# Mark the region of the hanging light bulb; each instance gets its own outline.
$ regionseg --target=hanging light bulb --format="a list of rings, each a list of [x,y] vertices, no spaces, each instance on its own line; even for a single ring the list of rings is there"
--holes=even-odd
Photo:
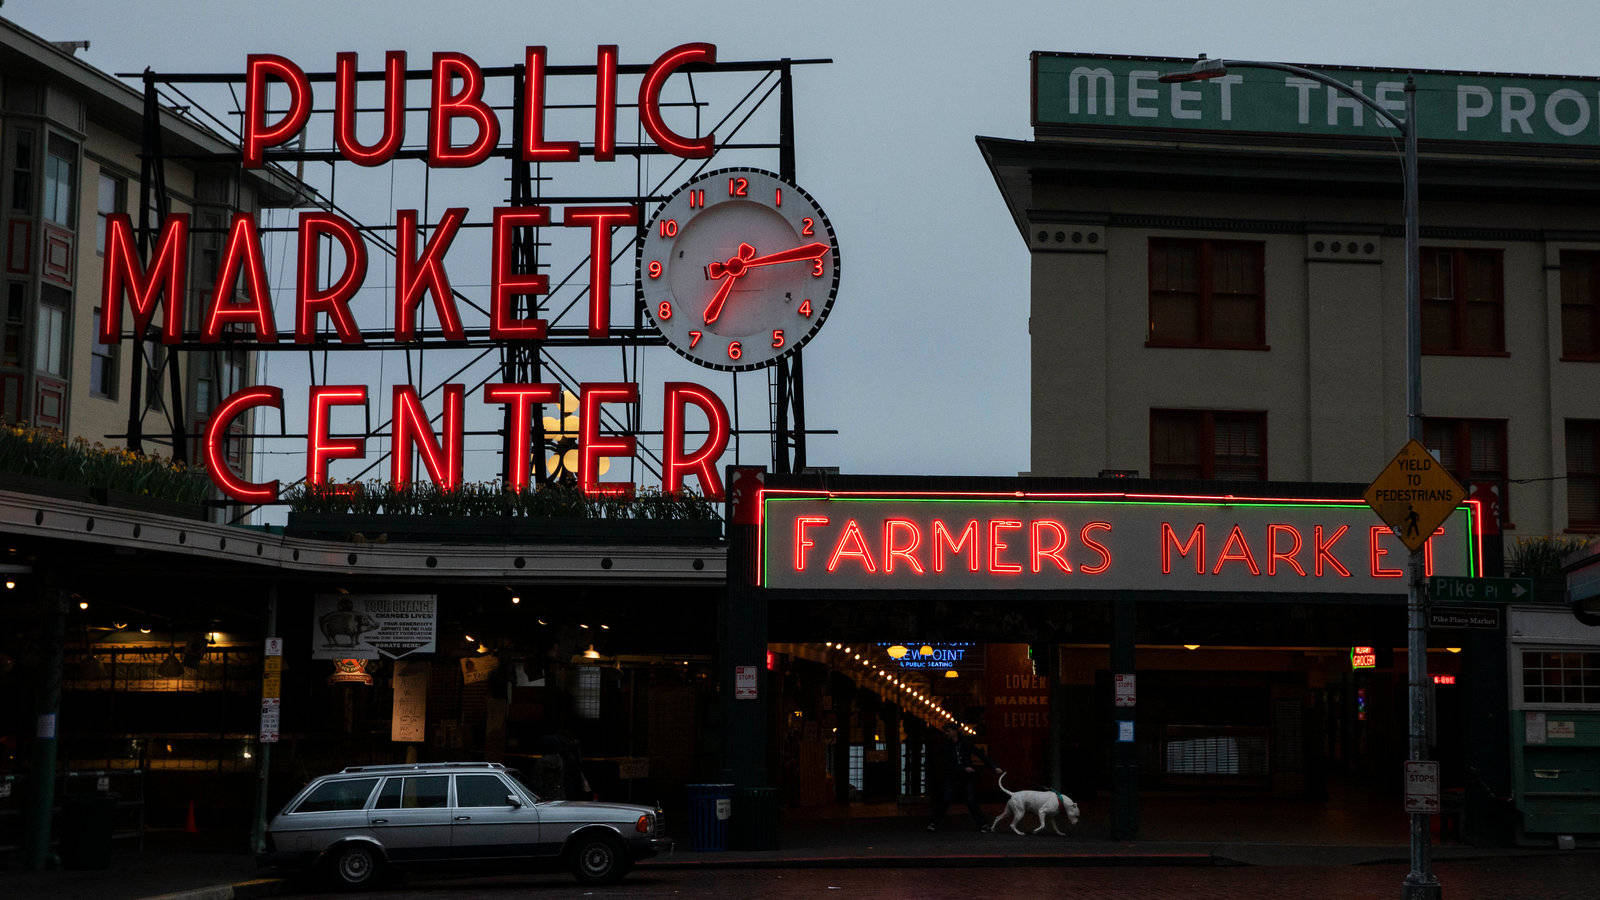
[[[907,647],[897,644],[888,648],[887,652],[890,657],[898,660],[906,656],[909,651]]]
[[[595,648],[592,643],[582,654],[585,659],[600,659],[600,654]]]
[[[926,656],[931,656],[933,653],[933,649],[930,645],[924,644],[919,651],[919,655]]]
[[[959,677],[958,672],[954,669],[950,669],[945,671],[944,677],[948,679],[953,678]]]

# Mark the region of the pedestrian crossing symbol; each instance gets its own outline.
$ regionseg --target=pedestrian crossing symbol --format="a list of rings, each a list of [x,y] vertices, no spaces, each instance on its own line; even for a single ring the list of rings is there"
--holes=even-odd
[[[1432,534],[1466,499],[1466,491],[1420,442],[1411,439],[1400,451],[1364,493],[1363,499],[1413,552],[1420,550]]]

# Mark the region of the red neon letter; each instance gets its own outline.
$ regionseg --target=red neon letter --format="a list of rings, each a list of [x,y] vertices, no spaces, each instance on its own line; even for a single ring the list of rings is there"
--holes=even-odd
[[[189,216],[181,213],[169,214],[162,222],[154,259],[147,271],[143,268],[134,241],[130,216],[117,212],[108,216],[99,341],[105,344],[117,344],[120,338],[120,319],[123,295],[127,293],[132,315],[132,332],[142,337],[150,327],[159,296],[163,315],[163,342],[178,343],[182,337]]]
[[[1303,539],[1297,529],[1290,525],[1278,524],[1269,524],[1268,531],[1269,559],[1266,573],[1270,576],[1275,575],[1277,563],[1281,560],[1303,578],[1307,574],[1295,558],[1303,547]],[[1293,546],[1285,553],[1278,549],[1277,536],[1282,533],[1288,533],[1293,539]]]
[[[1384,534],[1393,532],[1386,526],[1371,526],[1369,533],[1369,554],[1371,574],[1376,578],[1399,578],[1404,576],[1404,571],[1400,569],[1383,568],[1380,560],[1390,552],[1387,548],[1380,546],[1380,537]]]
[[[531,460],[531,432],[532,408],[535,403],[556,402],[560,395],[559,385],[550,384],[510,384],[499,383],[485,385],[484,402],[507,405],[510,418],[511,457],[508,485],[513,492],[524,492],[528,485]]]
[[[794,531],[795,538],[794,549],[794,564],[796,572],[803,572],[805,568],[805,550],[816,545],[805,534],[807,527],[812,525],[825,526],[831,521],[825,517],[796,517]]]
[[[898,518],[889,518],[884,520],[884,548],[885,552],[884,567],[885,574],[893,573],[896,558],[903,559],[918,576],[924,574],[924,568],[915,555],[922,541],[922,536],[919,526],[911,520]],[[903,544],[896,539],[896,534],[904,534],[908,540]]]
[[[345,158],[361,166],[377,166],[389,161],[403,144],[405,116],[405,75],[406,55],[404,51],[390,51],[385,54],[383,129],[377,144],[363,145],[356,138],[356,124],[358,101],[356,86],[357,54],[353,52],[341,52],[336,55],[336,93],[333,134],[335,146]]]
[[[453,207],[447,209],[425,245],[420,258],[416,254],[418,212],[414,209],[398,210],[396,227],[397,243],[396,256],[395,339],[402,342],[413,340],[415,333],[415,312],[425,291],[431,293],[442,331],[448,340],[463,340],[465,336],[447,275],[443,265],[443,257],[467,213],[467,208]]]
[[[630,456],[636,451],[636,439],[632,434],[621,437],[601,438],[600,433],[601,405],[605,403],[638,403],[638,384],[633,382],[618,383],[586,383],[581,386],[579,440],[580,461],[579,478],[581,490],[589,496],[625,496],[634,490],[633,482],[599,482],[598,477],[598,465],[601,457]]]
[[[1225,562],[1230,561],[1240,561],[1245,562],[1252,575],[1260,576],[1260,569],[1250,549],[1240,526],[1236,524],[1230,532],[1213,570],[1213,574],[1219,574]],[[1233,549],[1237,544],[1238,552]]]
[[[617,45],[599,45],[597,55],[594,148],[593,154],[595,161],[609,161],[615,158],[615,145],[618,49]]]
[[[224,329],[229,323],[242,322],[251,325],[259,341],[276,342],[278,338],[273,319],[271,300],[256,225],[252,217],[244,213],[236,213],[233,218],[226,247],[211,299],[209,311],[202,335],[202,342],[218,342]],[[245,276],[243,289],[246,299],[242,304],[229,302],[242,267]]]
[[[611,306],[610,283],[612,248],[611,229],[619,226],[636,224],[638,220],[636,207],[631,206],[607,207],[572,207],[565,209],[562,224],[567,227],[587,227],[591,229],[590,250],[590,294],[588,331],[591,337],[600,338],[608,336]]]
[[[968,555],[968,571],[979,572],[978,545],[978,524],[976,520],[970,520],[962,529],[959,540],[955,540],[942,519],[935,519],[933,523],[933,568],[936,573],[942,573],[944,569],[945,553],[946,548],[953,555],[963,552],[963,547]]]
[[[463,448],[463,410],[464,386],[460,384],[447,384],[443,386],[445,408],[443,414],[443,445],[436,439],[415,387],[408,384],[395,384],[393,391],[393,423],[391,459],[392,483],[397,490],[407,487],[412,481],[411,460],[413,447],[419,451],[422,462],[433,482],[447,492],[457,490],[461,483]]]
[[[876,566],[865,542],[864,535],[857,521],[850,518],[843,530],[827,565],[827,570],[830,574],[837,569],[842,559],[847,557],[858,559],[867,573],[876,573]]]
[[[354,225],[342,217],[322,212],[302,212],[299,216],[296,343],[309,343],[315,341],[317,312],[328,314],[342,343],[362,344],[362,337],[347,304],[364,282],[367,266],[367,254],[364,241]],[[329,235],[340,245],[345,259],[345,269],[338,279],[325,290],[317,289],[320,236]]]
[[[367,402],[367,389],[365,385],[345,385],[341,386],[311,386],[309,397],[309,409],[307,465],[306,482],[313,486],[320,486],[326,483],[330,460],[336,459],[359,458],[365,455],[365,438],[334,439],[330,436],[331,408],[338,405],[360,405],[365,407]]]
[[[1080,543],[1099,554],[1101,562],[1094,565],[1079,566],[1082,574],[1095,575],[1103,573],[1111,567],[1112,559],[1109,550],[1102,544],[1089,537],[1092,530],[1109,532],[1113,529],[1111,523],[1105,522],[1091,522],[1084,525],[1080,532]]]
[[[1313,539],[1314,549],[1314,565],[1313,572],[1316,577],[1323,577],[1325,561],[1344,578],[1352,575],[1332,553],[1333,546],[1348,530],[1348,525],[1341,525],[1327,542],[1323,540],[1323,527],[1319,525],[1314,527]]]
[[[708,43],[687,43],[668,51],[650,66],[641,83],[639,97],[639,115],[641,123],[654,142],[663,149],[683,158],[704,158],[713,155],[715,144],[714,134],[692,139],[682,137],[667,127],[662,118],[659,103],[660,93],[665,80],[679,67],[693,63],[716,64],[716,47]]]
[[[723,498],[723,485],[714,465],[725,449],[730,435],[729,413],[715,393],[700,385],[686,382],[668,382],[665,386],[664,411],[664,455],[662,477],[662,491],[669,493],[681,492],[684,474],[694,475],[699,481],[702,493],[708,498],[719,499]],[[691,454],[685,452],[685,404],[694,404],[705,414],[708,423],[706,440]]]
[[[283,57],[270,54],[249,54],[247,58],[246,87],[246,108],[243,127],[242,152],[244,169],[263,167],[265,148],[287,142],[305,125],[312,108],[311,86],[304,72],[294,63]],[[269,76],[279,79],[289,88],[289,105],[282,119],[270,127],[265,124],[267,109],[267,80]]]
[[[476,165],[486,159],[498,141],[499,124],[495,113],[481,98],[484,82],[481,71],[475,62],[465,54],[449,52],[436,52],[433,57],[432,92],[429,121],[428,165],[432,167],[468,167]],[[451,122],[458,118],[470,118],[477,124],[478,137],[466,148],[456,148],[451,142]],[[463,81],[460,92],[451,91],[456,77]]]
[[[1041,519],[1032,521],[1030,530],[1031,558],[1031,571],[1036,574],[1041,571],[1043,559],[1050,559],[1060,571],[1071,574],[1072,570],[1070,565],[1060,553],[1066,548],[1068,541],[1068,532],[1061,522],[1051,519]],[[1050,546],[1045,546],[1042,538],[1046,531],[1052,532],[1055,536]]]
[[[1425,577],[1431,577],[1434,573],[1432,538],[1445,534],[1445,530],[1441,527],[1436,529],[1430,537],[1424,544],[1424,570]]]
[[[545,77],[547,50],[543,45],[526,47],[524,88],[523,131],[521,142],[522,160],[543,162],[576,161],[579,157],[579,144],[574,141],[547,143],[544,136],[544,119],[546,100]]]
[[[547,322],[539,317],[522,318],[515,315],[517,305],[513,299],[519,296],[541,294],[548,290],[548,277],[535,273],[514,273],[512,241],[515,228],[548,225],[550,221],[549,207],[497,207],[493,214],[490,336],[493,340],[541,339],[546,335]]]
[[[1022,528],[1024,523],[1019,520],[990,520],[988,531],[988,555],[989,572],[994,573],[1020,573],[1024,569],[1020,564],[1000,563],[1000,552],[1008,548],[1008,544],[1000,539],[1000,532],[1001,528],[1018,529]]]
[[[1195,570],[1197,575],[1205,575],[1205,523],[1197,524],[1186,542],[1179,544],[1170,523],[1162,522],[1160,539],[1162,559],[1162,574],[1171,574],[1172,570],[1171,549],[1176,548],[1180,557],[1194,554]]]
[[[228,430],[234,420],[243,412],[254,407],[268,405],[282,409],[282,390],[274,386],[256,386],[243,389],[231,395],[213,410],[207,422],[204,441],[208,473],[213,481],[224,493],[242,502],[265,503],[277,500],[279,482],[275,480],[263,483],[248,482],[234,474],[226,459],[224,444]]]

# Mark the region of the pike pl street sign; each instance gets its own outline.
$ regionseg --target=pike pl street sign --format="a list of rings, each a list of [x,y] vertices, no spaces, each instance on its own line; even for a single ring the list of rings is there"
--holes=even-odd
[[[1363,498],[1411,551],[1417,552],[1466,498],[1466,491],[1419,441],[1411,440],[1406,444],[1365,492]]]
[[[1434,576],[1429,579],[1429,599],[1433,602],[1455,603],[1459,602],[1501,604],[1532,601],[1533,597],[1532,580],[1527,578],[1471,578],[1447,576]]]

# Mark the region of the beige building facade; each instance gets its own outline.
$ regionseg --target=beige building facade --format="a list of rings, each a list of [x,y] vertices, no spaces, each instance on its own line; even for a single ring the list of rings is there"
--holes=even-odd
[[[1031,142],[979,137],[978,143],[1030,255],[1031,475],[1092,476],[1107,472],[1157,478],[1366,483],[1406,441],[1403,223],[1399,142],[1380,137],[1129,127],[1122,116],[1108,123],[1037,123]],[[1498,495],[1507,537],[1600,531],[1596,437],[1600,427],[1600,142],[1590,148],[1423,140],[1420,160],[1423,312],[1422,404],[1426,441],[1458,478]],[[1133,87],[1157,93],[1168,88],[1147,78]],[[1164,110],[1164,92],[1150,98]]]
[[[219,401],[249,381],[254,359],[239,351],[175,352],[148,341],[136,357],[130,340],[112,348],[95,340],[100,314],[106,216],[126,212],[138,227],[144,102],[143,93],[80,59],[81,46],[53,43],[0,18],[0,230],[4,254],[0,308],[0,414],[6,421],[35,423],[107,445],[125,445],[129,426],[136,379],[144,452],[172,456],[172,432],[197,434]],[[166,192],[169,211],[192,216],[187,330],[197,330],[199,311],[214,287],[219,247],[231,214],[290,204],[297,196],[295,180],[274,169],[243,172],[235,162],[176,162],[205,155],[236,153],[237,146],[165,104],[161,116]],[[248,476],[251,455],[243,438],[229,446],[230,462]],[[173,409],[170,369],[176,366],[182,409]],[[198,459],[198,442],[189,439],[189,460]]]

